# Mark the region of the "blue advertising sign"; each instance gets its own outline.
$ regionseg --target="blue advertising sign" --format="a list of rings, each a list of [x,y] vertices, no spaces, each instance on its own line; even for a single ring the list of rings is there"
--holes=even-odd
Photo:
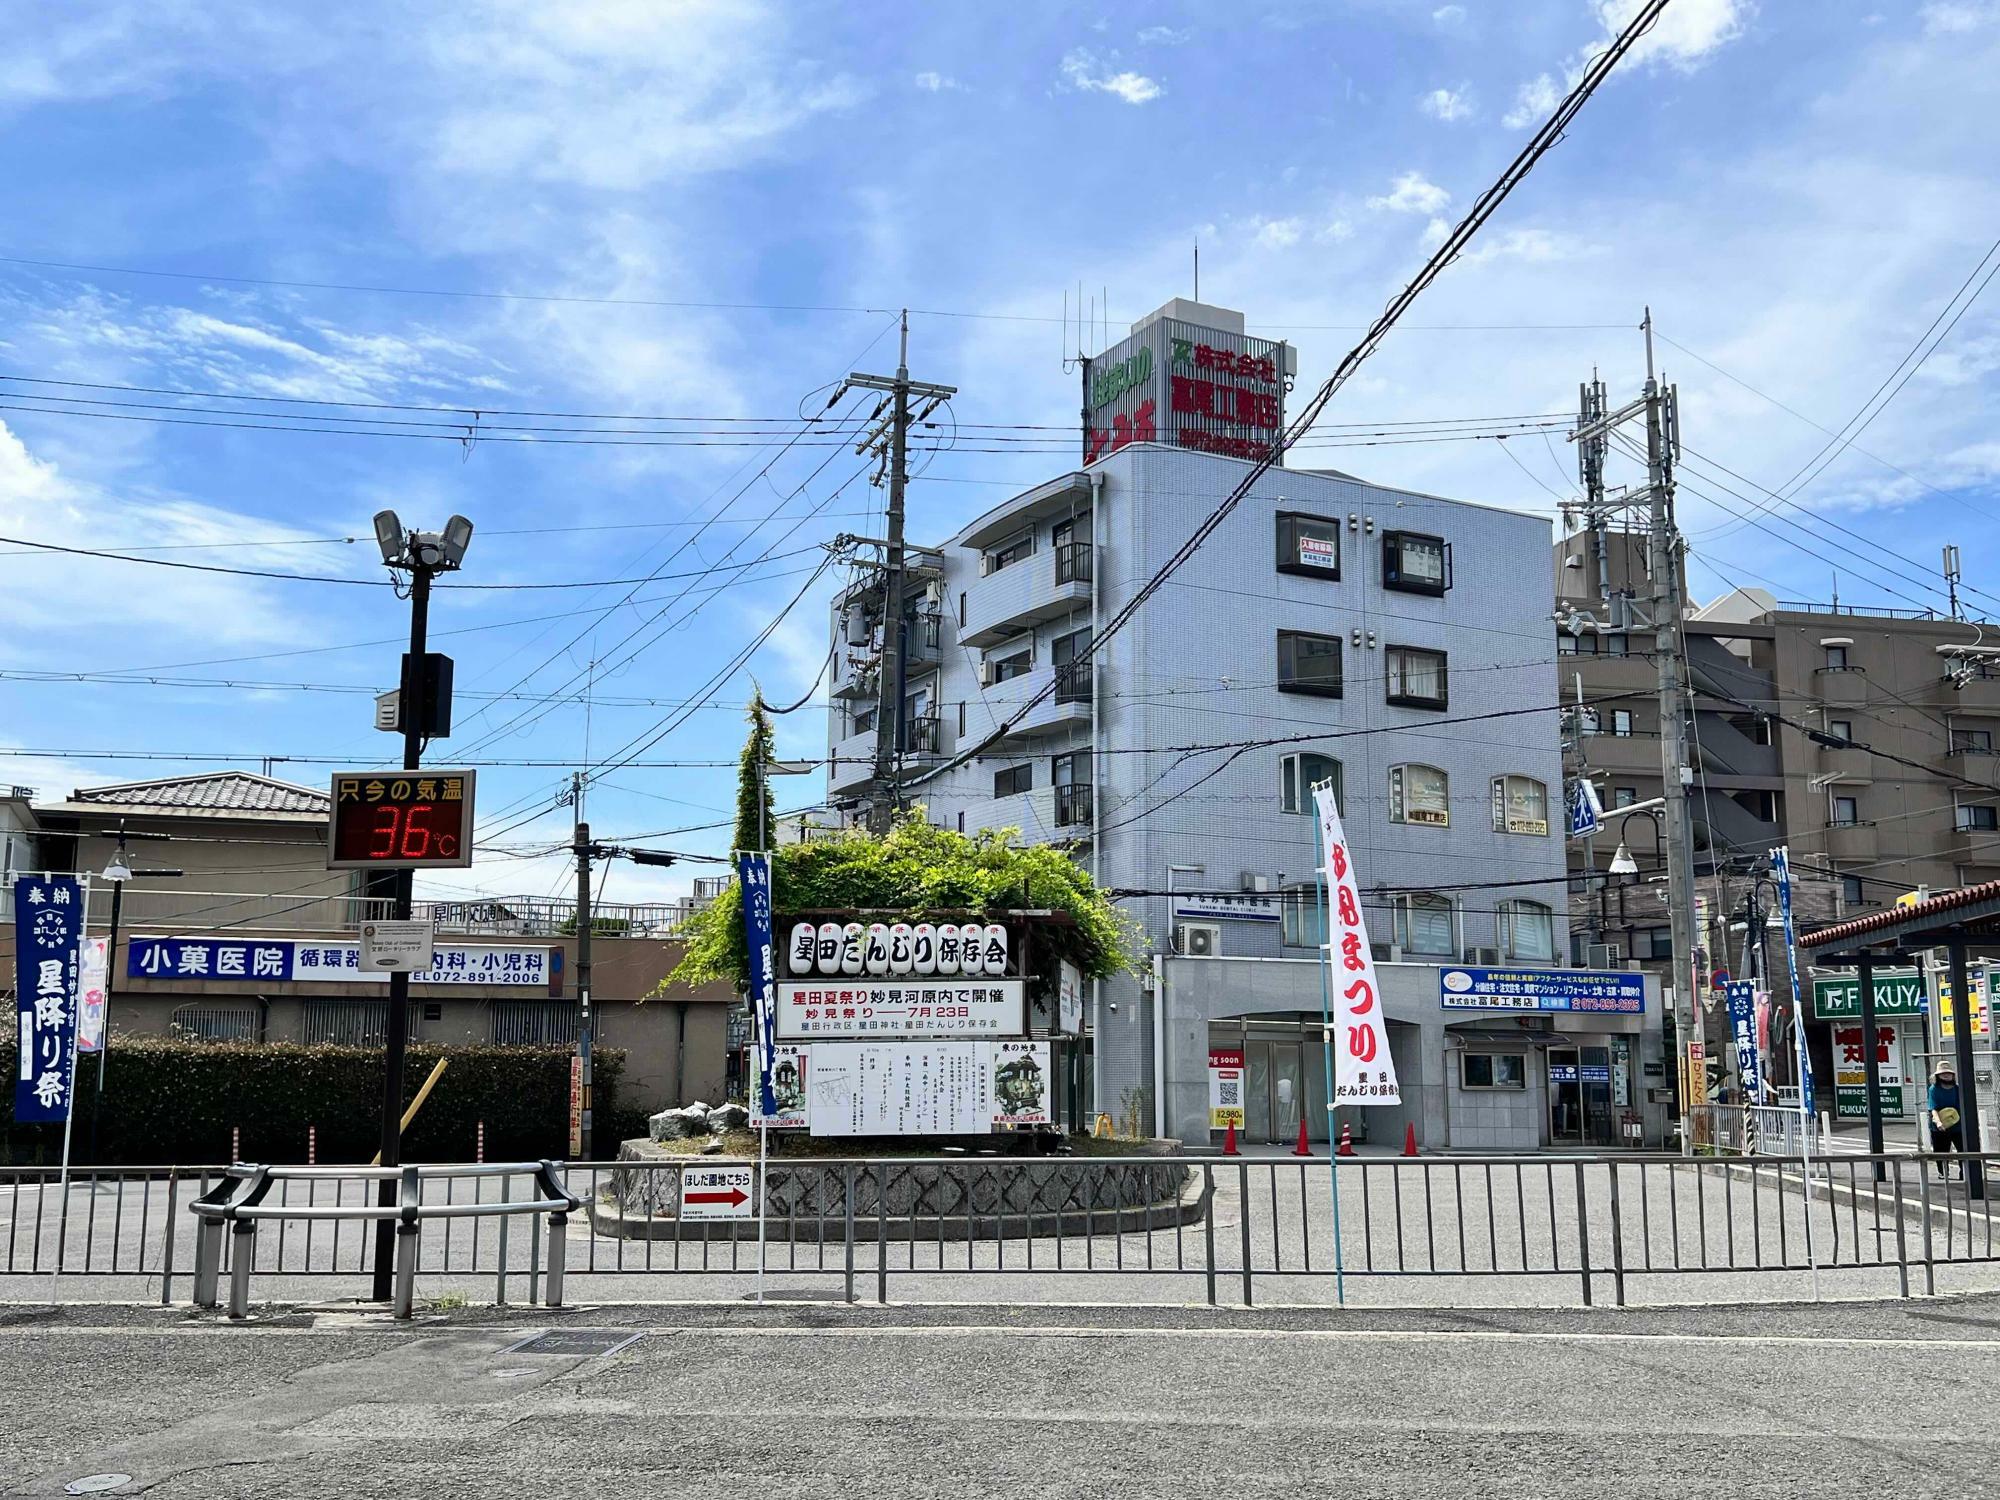
[[[1644,976],[1636,972],[1527,969],[1445,968],[1440,971],[1440,1002],[1445,1009],[1507,1009],[1543,1012],[1599,1013],[1636,1015],[1644,1013]]]
[[[1788,846],[1781,846],[1770,853],[1773,872],[1777,877],[1792,996],[1791,1009],[1796,1042],[1800,1088],[1800,1111],[1806,1126],[1809,1141],[1815,1118],[1815,1088],[1806,1035],[1802,1022],[1801,986],[1799,981],[1788,851]]]
[[[1746,1101],[1756,1102],[1762,1099],[1761,1073],[1756,1041],[1754,985],[1747,981],[1733,981],[1724,984],[1724,994],[1730,1020],[1738,1068]]]
[[[749,969],[750,994],[756,1023],[762,1115],[769,1117],[778,1113],[772,1078],[775,1055],[775,1004],[772,896],[768,856],[741,852],[737,859]]]
[[[21,1123],[61,1122],[69,1116],[73,1089],[80,960],[85,919],[84,887],[74,876],[39,875],[18,877],[14,889],[18,1011],[17,1022],[18,1057],[13,1119]]]

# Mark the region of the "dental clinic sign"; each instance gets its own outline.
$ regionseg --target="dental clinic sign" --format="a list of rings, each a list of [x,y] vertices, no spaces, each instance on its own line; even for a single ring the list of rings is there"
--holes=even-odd
[[[1167,306],[1238,324],[1233,330],[1161,315],[1145,322],[1126,340],[1083,364],[1084,462],[1091,462],[1135,442],[1161,443],[1252,461],[1275,455],[1284,424],[1284,397],[1296,368],[1295,352],[1289,346],[1244,335],[1239,316],[1178,301]]]

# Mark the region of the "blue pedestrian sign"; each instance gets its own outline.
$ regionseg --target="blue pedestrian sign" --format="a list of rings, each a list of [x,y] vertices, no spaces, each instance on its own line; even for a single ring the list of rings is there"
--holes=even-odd
[[[1572,784],[1568,801],[1568,837],[1580,838],[1596,833],[1601,826],[1602,809],[1593,785],[1587,778],[1580,777]]]

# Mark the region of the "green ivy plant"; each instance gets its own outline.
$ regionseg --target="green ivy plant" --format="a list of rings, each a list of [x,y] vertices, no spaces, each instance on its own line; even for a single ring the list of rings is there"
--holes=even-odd
[[[1022,844],[1018,829],[982,830],[969,836],[933,827],[919,806],[901,815],[885,836],[855,828],[772,850],[773,907],[781,916],[799,911],[858,910],[906,913],[908,921],[1039,908],[1065,914],[1070,922],[1045,924],[1036,939],[1091,977],[1103,978],[1136,966],[1143,942],[1137,924],[1117,907],[1079,864],[1057,847]],[[748,978],[739,893],[734,886],[689,921],[687,950],[666,984],[693,984]]]

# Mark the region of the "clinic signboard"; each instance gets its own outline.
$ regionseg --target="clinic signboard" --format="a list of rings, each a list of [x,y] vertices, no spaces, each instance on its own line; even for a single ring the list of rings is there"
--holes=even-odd
[[[1634,971],[1607,971],[1446,967],[1439,972],[1440,1001],[1444,1010],[1509,1010],[1542,1013],[1581,1013],[1641,1015],[1645,1008],[1644,976]]]
[[[127,979],[195,982],[388,984],[389,972],[362,967],[362,945],[356,941],[219,937],[137,936],[127,946]],[[430,967],[409,974],[414,984],[549,989],[560,973],[554,949],[546,946],[436,943]]]

